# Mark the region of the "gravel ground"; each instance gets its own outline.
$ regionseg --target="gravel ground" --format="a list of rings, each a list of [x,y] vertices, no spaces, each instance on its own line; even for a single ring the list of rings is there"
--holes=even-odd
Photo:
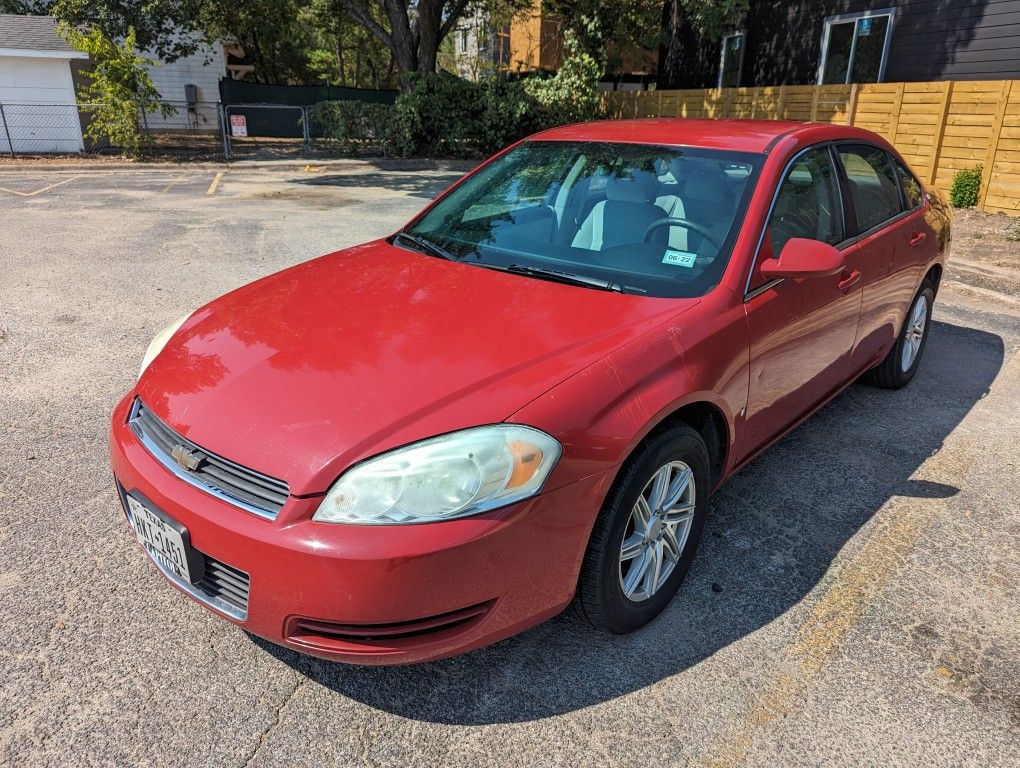
[[[1012,221],[970,213],[959,216],[952,266],[940,295],[925,361],[911,387],[892,393],[855,384],[806,424],[763,455],[715,496],[704,542],[685,587],[660,619],[630,637],[601,636],[563,616],[495,646],[437,664],[369,670],[308,659],[250,637],[168,587],[139,553],[125,525],[112,485],[105,444],[110,408],[133,381],[143,349],[158,328],[210,298],[268,272],[391,231],[457,176],[449,171],[405,171],[349,162],[334,166],[232,169],[180,168],[0,172],[0,570],[0,765],[316,766],[325,764],[382,766],[855,765],[1020,765],[1020,486],[1016,437],[1020,432],[1020,298],[1016,287],[1020,244],[1008,238]]]

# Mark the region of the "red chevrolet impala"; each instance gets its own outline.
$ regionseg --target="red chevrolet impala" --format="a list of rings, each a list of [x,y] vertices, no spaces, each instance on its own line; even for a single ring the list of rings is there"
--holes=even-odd
[[[111,459],[127,518],[147,554],[168,581],[202,604],[266,639],[320,657],[364,664],[395,664],[440,658],[491,643],[551,617],[572,602],[594,626],[622,634],[651,621],[677,592],[694,556],[713,489],[862,374],[881,387],[902,388],[915,376],[924,348],[949,242],[949,210],[880,136],[855,128],[786,122],[657,120],[592,123],[553,129],[516,144],[461,180],[395,235],[285,269],[218,298],[161,332],[148,348],[137,385],[119,403],[112,418]]]

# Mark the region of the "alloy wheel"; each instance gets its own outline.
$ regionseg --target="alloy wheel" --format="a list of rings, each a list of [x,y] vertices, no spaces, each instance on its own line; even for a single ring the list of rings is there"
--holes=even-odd
[[[911,369],[919,354],[926,327],[928,306],[926,297],[921,294],[913,307],[904,334],[904,341],[901,356],[901,370],[905,373]]]
[[[624,534],[619,556],[619,579],[624,596],[631,601],[639,602],[651,598],[666,582],[678,564],[687,542],[694,519],[696,498],[694,477],[691,468],[683,461],[671,461],[656,470],[634,504]]]

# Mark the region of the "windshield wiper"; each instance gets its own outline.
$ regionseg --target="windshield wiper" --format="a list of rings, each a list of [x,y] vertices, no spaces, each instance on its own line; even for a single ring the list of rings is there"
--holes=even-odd
[[[544,268],[517,264],[511,264],[501,269],[510,272],[563,283],[602,290],[622,293],[623,289],[620,284],[579,274]]]
[[[417,246],[419,250],[425,251],[428,255],[432,255],[452,261],[460,261],[457,257],[437,244],[416,235],[403,231],[397,232],[396,239],[404,239]]]

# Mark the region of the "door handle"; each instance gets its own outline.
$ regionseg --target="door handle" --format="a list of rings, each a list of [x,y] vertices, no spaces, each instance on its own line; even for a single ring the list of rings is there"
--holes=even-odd
[[[911,235],[909,243],[910,245],[915,247],[922,243],[926,239],[926,234],[923,232],[916,232]]]
[[[842,291],[846,292],[861,280],[861,272],[857,270],[854,270],[848,273],[844,272],[840,280],[837,284],[837,288]]]

